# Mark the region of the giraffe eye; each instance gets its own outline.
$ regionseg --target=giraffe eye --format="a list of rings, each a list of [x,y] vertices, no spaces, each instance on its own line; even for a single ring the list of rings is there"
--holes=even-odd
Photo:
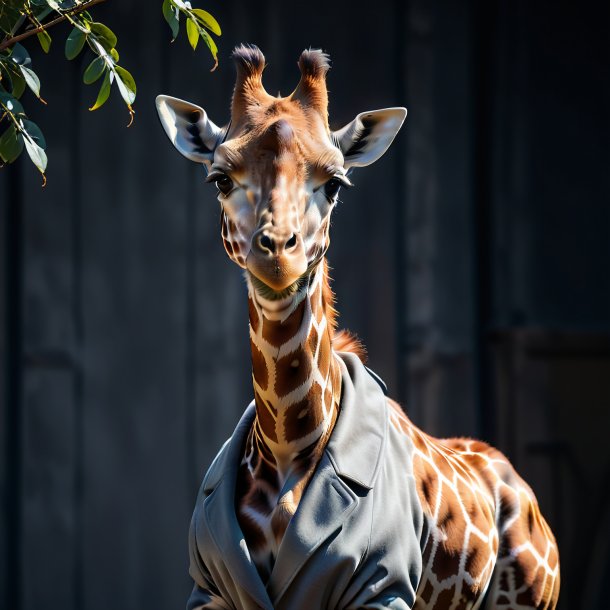
[[[225,174],[222,174],[215,178],[215,183],[217,187],[222,194],[226,195],[234,188],[234,184],[230,177]]]
[[[342,184],[338,179],[334,178],[328,181],[324,185],[324,191],[326,195],[329,199],[333,199],[337,195]]]

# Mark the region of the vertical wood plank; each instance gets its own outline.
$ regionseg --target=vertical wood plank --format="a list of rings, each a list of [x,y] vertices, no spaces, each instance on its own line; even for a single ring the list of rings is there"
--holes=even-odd
[[[407,220],[408,262],[408,324],[410,361],[407,373],[411,380],[409,391],[409,410],[416,422],[429,432],[439,435],[476,435],[478,431],[474,397],[475,383],[472,358],[473,346],[473,207],[473,191],[472,86],[471,3],[442,3],[437,6],[415,0],[410,5],[408,44],[409,103],[412,109],[409,128]]]
[[[85,399],[84,428],[85,467],[84,514],[84,605],[89,610],[120,606],[125,609],[181,607],[189,590],[186,541],[191,505],[187,497],[186,388],[187,330],[185,325],[186,273],[186,172],[171,149],[157,119],[154,98],[169,77],[158,68],[169,64],[161,56],[173,52],[168,31],[160,28],[160,9],[142,10],[137,2],[124,2],[111,9],[101,7],[97,18],[112,25],[118,36],[122,62],[138,79],[135,123],[126,131],[127,113],[115,90],[104,111],[86,116],[79,144],[85,180],[82,204],[84,273]]]
[[[30,369],[25,376],[22,422],[23,430],[23,523],[22,538],[23,560],[23,608],[28,609],[44,607],[74,609],[74,563],[76,559],[74,555],[75,518],[73,496],[75,457],[74,453],[75,411],[71,396],[73,383],[71,370]]]
[[[68,609],[75,609],[76,524],[77,518],[74,500],[74,487],[77,458],[74,451],[78,437],[75,421],[76,407],[73,394],[74,372],[78,366],[74,340],[73,307],[74,294],[72,213],[69,194],[73,183],[70,137],[74,132],[73,123],[49,120],[54,112],[70,114],[73,104],[72,70],[68,69],[57,75],[54,83],[42,92],[47,101],[46,107],[32,99],[28,105],[28,115],[44,128],[50,160],[47,185],[43,191],[39,172],[24,158],[25,166],[21,185],[24,241],[22,328],[23,336],[23,398],[21,403],[22,487],[21,567],[22,607],[28,609],[47,604]],[[60,48],[48,56],[33,47],[30,51],[37,70],[44,74],[53,71],[54,62],[63,61]]]

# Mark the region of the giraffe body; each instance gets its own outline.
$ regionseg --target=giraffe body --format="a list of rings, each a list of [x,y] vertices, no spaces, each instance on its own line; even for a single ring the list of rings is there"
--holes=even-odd
[[[395,402],[385,398],[364,367],[356,364],[359,345],[348,335],[336,332],[336,315],[325,256],[329,243],[330,218],[340,186],[350,186],[348,170],[372,163],[386,151],[407,114],[401,107],[363,113],[339,131],[329,131],[325,77],[329,66],[326,54],[305,50],[300,59],[301,81],[289,98],[272,97],[262,88],[263,55],[254,47],[239,47],[234,51],[237,73],[230,123],[224,128],[217,127],[200,107],[161,95],[157,102],[162,125],[177,148],[190,159],[203,164],[219,191],[223,243],[230,258],[244,270],[248,288],[254,403],[206,476],[194,514],[191,538],[191,572],[196,584],[188,608],[383,608],[515,610],[555,609],[559,590],[559,561],[556,543],[532,492],[501,453],[481,442],[465,439],[433,439],[414,426]],[[362,447],[350,447],[348,430]]]
[[[419,497],[429,528],[429,535],[422,547],[424,565],[417,593],[416,608],[479,608],[486,593],[487,602],[483,609],[522,610],[534,608],[554,608],[557,602],[560,582],[558,549],[552,532],[541,514],[535,497],[529,486],[519,477],[505,456],[485,443],[469,439],[438,439],[428,436],[411,423],[397,403],[390,401],[392,408],[392,425],[401,430],[414,445],[413,472]]]

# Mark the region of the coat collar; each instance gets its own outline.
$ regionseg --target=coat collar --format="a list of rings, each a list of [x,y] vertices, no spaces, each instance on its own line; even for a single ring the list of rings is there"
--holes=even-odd
[[[243,446],[255,415],[254,403],[249,404],[233,435],[221,450],[211,466],[203,482],[205,516],[208,528],[234,580],[242,587],[264,608],[273,608],[307,559],[321,543],[341,527],[347,516],[358,505],[358,497],[352,488],[354,482],[364,493],[373,488],[380,468],[388,425],[386,398],[379,384],[354,354],[342,353],[337,357],[342,371],[342,391],[340,413],[325,452],[286,531],[267,588],[262,582],[250,556],[235,514],[234,498],[237,475]]]
[[[368,489],[372,489],[380,467],[387,430],[388,420],[386,416],[386,398],[377,376],[372,376],[356,355],[349,353],[342,353],[338,359],[342,368],[342,389],[340,413],[328,444],[326,451],[334,465],[338,475],[346,478]]]

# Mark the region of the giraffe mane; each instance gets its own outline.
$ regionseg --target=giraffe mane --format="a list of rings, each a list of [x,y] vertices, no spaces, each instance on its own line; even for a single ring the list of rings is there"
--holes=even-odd
[[[326,319],[331,332],[332,340],[332,346],[335,351],[354,353],[363,363],[366,363],[367,357],[366,348],[358,337],[350,331],[343,329],[338,331],[338,312],[335,306],[336,300],[335,295],[331,287],[331,280],[329,272],[330,268],[326,259],[324,259],[324,276],[322,288]]]

